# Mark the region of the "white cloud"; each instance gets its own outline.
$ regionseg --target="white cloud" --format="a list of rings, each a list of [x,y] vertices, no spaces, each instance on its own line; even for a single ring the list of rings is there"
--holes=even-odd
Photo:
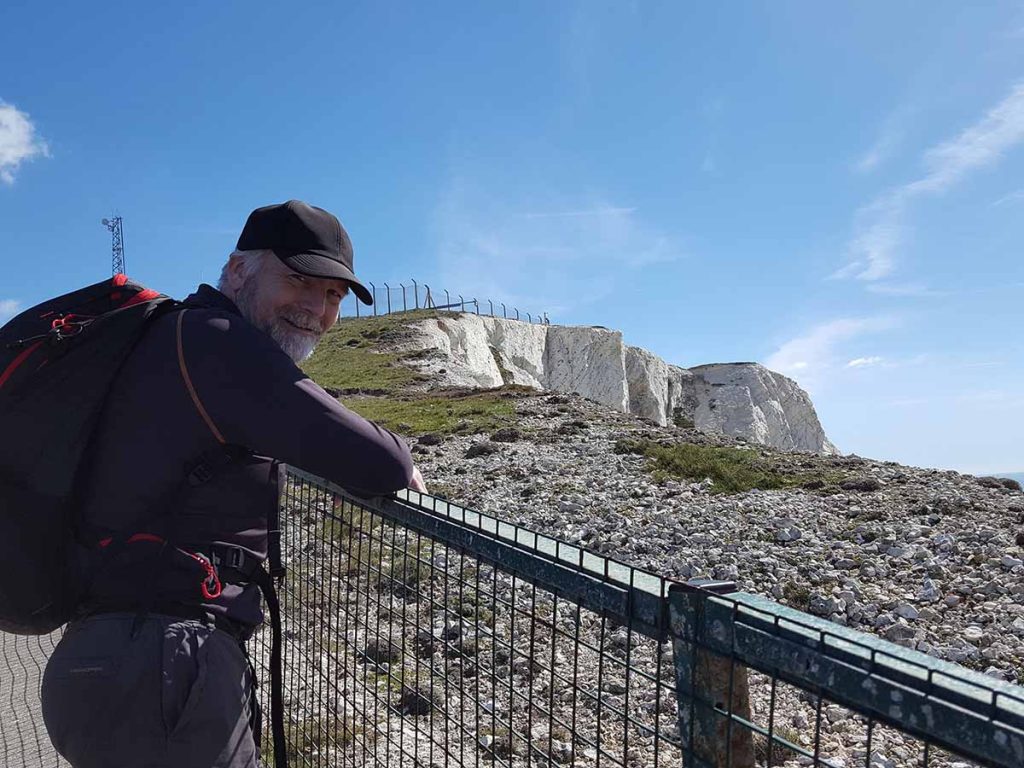
[[[893,155],[903,139],[905,131],[903,126],[906,121],[908,112],[905,107],[895,112],[886,119],[875,142],[854,164],[854,170],[859,173],[868,173],[874,170]]]
[[[1011,91],[1009,95],[980,121],[964,131],[957,137],[929,150],[924,157],[930,171],[928,175],[906,186],[908,194],[945,191],[970,171],[996,162],[1009,149],[1024,140],[1024,83],[1018,83]]]
[[[0,100],[0,182],[14,184],[15,175],[21,164],[38,156],[50,156],[46,142],[36,134],[35,128],[27,114],[20,111],[15,107]]]
[[[850,262],[832,276],[838,278],[851,278],[871,282],[887,277],[895,269],[896,253],[901,243],[904,228],[902,222],[908,204],[923,194],[942,194],[972,171],[995,163],[1010,149],[1024,140],[1024,83],[1017,83],[1002,101],[980,120],[957,136],[926,151],[924,157],[927,173],[920,178],[889,191],[858,213],[854,236],[848,246]]]
[[[906,284],[886,283],[872,283],[866,286],[867,290],[873,293],[881,295],[900,297],[935,298],[948,296],[948,292],[935,290],[921,284],[915,283]]]
[[[1000,206],[1009,203],[1020,201],[1024,201],[1024,188],[1010,193],[1001,197],[992,203],[993,207]]]
[[[620,288],[629,270],[679,260],[684,253],[673,240],[646,225],[634,207],[615,205],[600,199],[567,201],[563,198],[520,202],[490,197],[475,185],[456,181],[444,193],[435,215],[439,268],[438,287],[461,291],[466,296],[494,299],[526,311],[543,310],[551,314],[602,299]]]
[[[767,368],[788,375],[800,374],[800,385],[811,391],[819,387],[829,371],[835,369],[841,359],[838,348],[844,343],[863,335],[888,329],[894,325],[894,320],[886,317],[870,317],[866,318],[842,318],[818,325],[805,334],[785,342],[764,361]]]
[[[872,356],[868,357],[862,357],[851,360],[846,364],[846,368],[861,368],[875,366],[883,362],[883,358],[879,356]]]
[[[17,300],[9,299],[0,300],[0,319],[3,319],[14,316],[17,312],[20,304]]]
[[[895,252],[901,241],[903,228],[900,222],[902,203],[886,200],[863,209],[858,215],[860,230],[848,247],[853,260],[832,276],[836,278],[854,278],[867,281],[877,280],[887,276],[893,271],[895,264]]]

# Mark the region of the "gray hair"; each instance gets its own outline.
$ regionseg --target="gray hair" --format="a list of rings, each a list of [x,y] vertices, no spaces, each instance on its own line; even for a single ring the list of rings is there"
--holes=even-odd
[[[236,250],[229,255],[228,261],[223,266],[216,288],[223,293],[227,293],[229,289],[228,274],[228,265],[232,257],[238,257],[241,261],[243,279],[247,280],[251,276],[256,274],[263,268],[267,258],[275,257],[273,251],[268,249],[252,250]]]

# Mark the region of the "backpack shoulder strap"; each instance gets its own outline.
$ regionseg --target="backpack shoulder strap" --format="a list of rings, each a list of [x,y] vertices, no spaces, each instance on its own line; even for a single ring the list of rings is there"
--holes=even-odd
[[[191,398],[197,410],[219,444],[224,446],[227,442],[207,412],[198,396],[189,374],[183,350],[182,333],[183,318],[188,310],[184,309],[178,313],[176,331],[177,352],[179,367],[182,377]]]

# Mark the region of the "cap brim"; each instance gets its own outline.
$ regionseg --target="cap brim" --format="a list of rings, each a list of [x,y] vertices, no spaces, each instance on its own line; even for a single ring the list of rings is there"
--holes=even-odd
[[[373,298],[370,292],[346,266],[331,258],[314,253],[302,253],[286,256],[277,255],[281,260],[290,267],[301,273],[314,277],[346,280],[350,285],[352,290],[362,303],[369,305],[373,305]]]

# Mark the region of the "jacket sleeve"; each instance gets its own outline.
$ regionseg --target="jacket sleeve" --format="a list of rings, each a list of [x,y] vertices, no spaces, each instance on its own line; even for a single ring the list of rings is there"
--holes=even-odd
[[[269,336],[242,319],[228,313],[195,310],[186,312],[182,328],[183,357],[195,392],[211,421],[226,442],[236,444],[302,469],[363,495],[381,495],[409,486],[413,464],[408,446],[402,438],[350,411],[303,373]]]

